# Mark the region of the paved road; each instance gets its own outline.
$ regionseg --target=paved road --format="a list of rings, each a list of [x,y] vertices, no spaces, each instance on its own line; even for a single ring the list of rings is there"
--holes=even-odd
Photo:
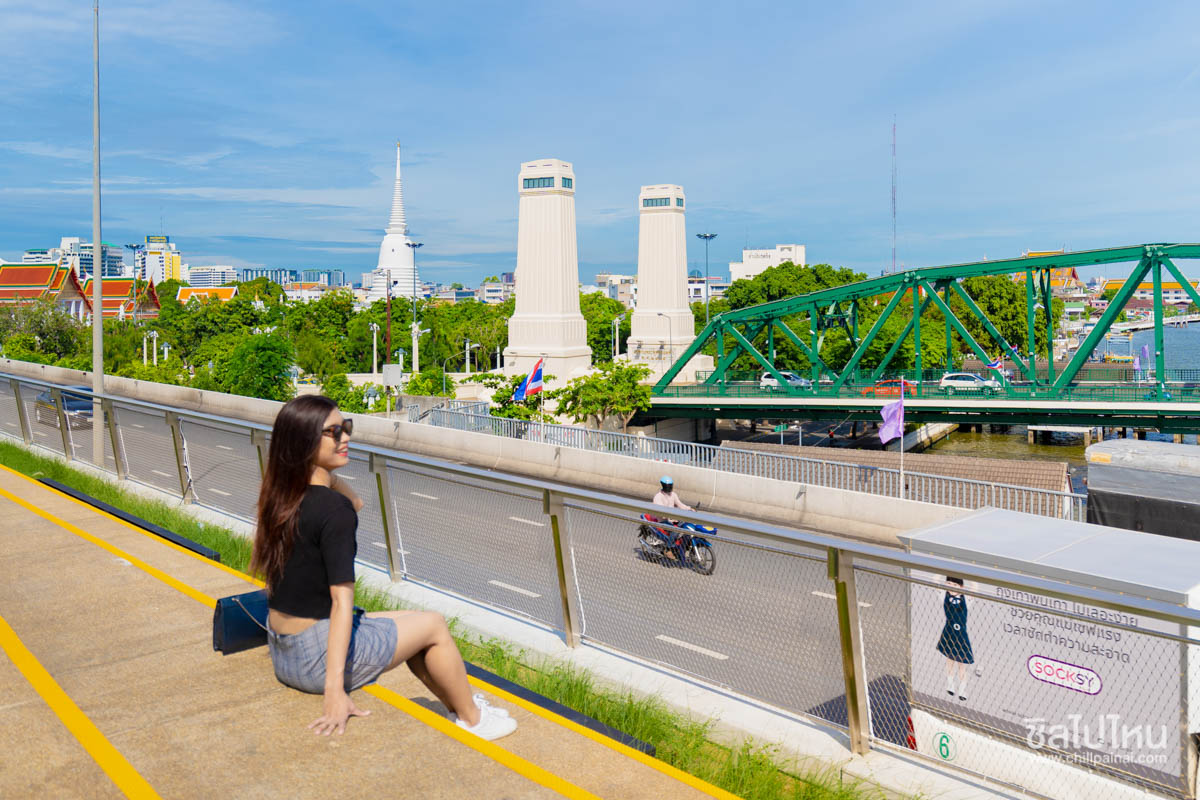
[[[787,708],[844,723],[843,681],[833,588],[821,552],[808,558],[771,552],[714,536],[717,566],[712,576],[644,560],[637,551],[635,520],[582,504],[568,506],[567,518],[586,637]],[[542,511],[541,495],[490,485],[486,479],[449,479],[434,468],[389,468],[388,476],[396,538],[395,567],[411,577],[558,628],[562,623],[550,521]],[[190,472],[199,503],[253,520],[259,482],[257,453],[246,431],[184,420],[183,429]],[[860,572],[859,599],[870,680],[896,683],[906,673],[907,599],[899,581]],[[171,432],[161,417],[120,408],[118,419],[133,478],[178,495],[179,483]],[[387,555],[376,482],[364,458],[356,456],[341,474],[366,501],[358,533],[358,555],[366,562],[386,569]],[[0,433],[16,434],[12,394],[0,383]],[[61,443],[56,426],[34,425],[37,445]],[[90,432],[73,431],[77,457],[91,456]]]

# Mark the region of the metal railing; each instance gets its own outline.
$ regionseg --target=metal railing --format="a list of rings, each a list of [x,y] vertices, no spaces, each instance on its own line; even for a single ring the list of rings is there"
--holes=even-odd
[[[727,689],[844,734],[852,751],[899,750],[946,770],[960,770],[1019,787],[1032,797],[1124,799],[1146,790],[1181,798],[1194,798],[1195,753],[1190,739],[1200,717],[1200,688],[1186,684],[1198,664],[1200,612],[1164,602],[750,521],[694,512],[675,512],[681,520],[713,527],[705,535],[718,561],[711,575],[692,570],[687,552],[648,551],[641,543],[645,514],[657,512],[646,502],[354,443],[349,466],[338,472],[365,500],[357,531],[359,559],[398,579],[428,584],[560,633],[569,646],[590,642],[657,664],[666,670]],[[173,496],[251,521],[271,430],[265,425],[103,395],[105,438],[100,467],[116,479],[150,484]],[[42,382],[0,376],[0,436],[74,461],[92,462],[91,414],[73,409],[58,387]],[[1105,695],[1154,736],[1133,743],[1056,734],[1096,715],[1095,694],[1075,690],[1050,672],[1038,680],[1023,658],[1032,646],[1049,666],[1083,664],[1072,673],[1103,680]],[[673,537],[682,529],[660,521],[655,526]],[[949,574],[965,580],[965,588],[942,581]],[[946,633],[960,619],[962,632]]]
[[[733,448],[548,423],[503,418],[435,408],[425,420],[435,426],[594,451],[838,489],[911,499],[963,508],[999,507],[1044,516],[1086,521],[1086,495],[909,471],[903,472],[903,493],[899,469]]]

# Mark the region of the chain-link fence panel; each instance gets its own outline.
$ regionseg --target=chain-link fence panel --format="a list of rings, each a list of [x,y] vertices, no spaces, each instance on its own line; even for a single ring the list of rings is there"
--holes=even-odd
[[[251,522],[257,518],[256,509],[261,478],[257,449],[251,440],[250,429],[188,418],[180,421],[181,434],[185,444],[188,467],[196,503]]]
[[[544,512],[540,491],[496,488],[484,479],[438,477],[433,470],[389,464],[388,471],[398,552],[396,563],[407,575],[561,629],[563,622],[551,521]]]
[[[585,637],[799,713],[839,725],[846,725],[845,695],[834,590],[823,551],[785,552],[760,546],[734,532],[696,534],[683,540],[679,531],[660,523],[643,529],[640,517],[581,502],[568,501],[567,514]]]
[[[937,762],[1018,787],[1032,795],[1063,800],[1132,800],[1149,792],[1178,797],[1195,797],[1195,719],[1189,719],[1188,688],[1190,646],[1179,626],[1139,615],[947,576],[911,571],[908,575],[888,574],[855,560],[861,600],[865,588],[902,614],[878,615],[865,608],[860,615],[868,680],[871,735],[878,745],[913,750]]]
[[[63,392],[63,400],[66,406],[69,439],[73,459],[96,466],[94,459],[93,402],[90,395]],[[101,468],[110,473],[116,474],[116,462],[113,453],[111,436],[107,424],[107,416],[101,416],[100,434],[103,457]]]
[[[0,435],[22,441],[23,437],[20,424],[20,419],[15,396],[9,380],[0,378]]]
[[[60,455],[65,455],[56,407],[49,390],[38,386],[22,383],[20,389],[21,397],[29,423],[32,436],[32,443],[36,446],[44,448]]]
[[[117,418],[118,429],[127,463],[127,476],[131,479],[180,497],[181,489],[176,451],[171,431],[164,414],[145,411],[118,404],[113,408]]]
[[[343,481],[363,500],[363,508],[358,511],[357,546],[357,558],[385,570],[387,569],[387,548],[376,478],[369,470],[369,464],[365,455],[359,455],[351,448],[349,464],[335,472],[337,479]]]

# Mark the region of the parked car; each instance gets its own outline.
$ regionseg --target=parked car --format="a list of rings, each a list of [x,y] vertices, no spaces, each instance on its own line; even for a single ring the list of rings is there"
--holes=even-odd
[[[902,378],[879,380],[875,385],[861,390],[861,395],[865,397],[900,397],[902,392],[906,396],[915,396],[917,387],[915,383]]]
[[[976,374],[970,373],[947,373],[941,379],[938,387],[948,395],[952,395],[957,392],[968,393],[976,393],[989,395],[997,393],[1001,388],[1000,382],[994,379],[986,379]]]
[[[779,373],[784,379],[789,387],[805,389],[809,389],[813,386],[811,380],[801,377],[793,372],[789,371],[780,370]],[[776,389],[781,388],[779,381],[772,373],[764,371],[761,375],[759,382],[759,389]]]
[[[68,389],[91,391],[91,387],[85,386],[64,387],[62,395],[69,428],[73,429],[90,428],[92,423],[93,402],[90,397],[72,393]],[[57,428],[59,424],[57,412],[50,390],[45,390],[35,397],[35,419],[37,423],[51,426]]]

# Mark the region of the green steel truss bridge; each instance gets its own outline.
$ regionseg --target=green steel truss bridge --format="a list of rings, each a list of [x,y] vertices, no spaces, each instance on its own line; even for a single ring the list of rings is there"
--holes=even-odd
[[[877,420],[881,404],[895,400],[904,385],[907,420],[979,423],[1151,427],[1170,432],[1200,431],[1200,370],[1166,370],[1164,360],[1163,279],[1178,282],[1192,302],[1200,306],[1200,295],[1172,259],[1200,259],[1200,245],[1163,243],[914,269],[719,314],[713,318],[653,388],[652,411],[655,415],[724,418],[807,418]],[[1036,347],[1037,308],[1051,309],[1051,270],[1118,263],[1134,263],[1129,276],[1065,366],[1050,358],[1052,315],[1042,313],[1040,323],[1047,327],[1042,348]],[[1089,364],[1088,359],[1147,277],[1153,286],[1154,361],[1137,373],[1130,367]],[[950,354],[955,333],[983,364],[993,362],[997,351],[1012,366],[1012,379],[998,375],[1000,387],[965,392],[939,388],[946,365],[923,364],[922,336],[943,335]],[[1024,273],[1027,338],[1025,342],[1009,342],[960,284],[966,278]],[[876,367],[860,368],[864,357],[907,295],[916,311]],[[811,387],[790,386],[776,366],[776,343],[787,340],[811,362]],[[839,368],[826,363],[820,355],[827,331],[845,330],[851,346],[851,357]],[[711,344],[715,346],[714,370],[697,373],[697,383],[672,385],[685,364]],[[915,371],[887,370],[902,343],[911,337],[915,353]],[[955,295],[989,336],[978,342],[950,304]],[[886,298],[891,298],[866,331],[860,329],[861,310]],[[746,354],[760,367],[752,373],[733,371],[733,363]],[[760,388],[758,377],[763,372],[774,375],[780,388]],[[932,306],[940,310],[940,319],[921,321]]]

